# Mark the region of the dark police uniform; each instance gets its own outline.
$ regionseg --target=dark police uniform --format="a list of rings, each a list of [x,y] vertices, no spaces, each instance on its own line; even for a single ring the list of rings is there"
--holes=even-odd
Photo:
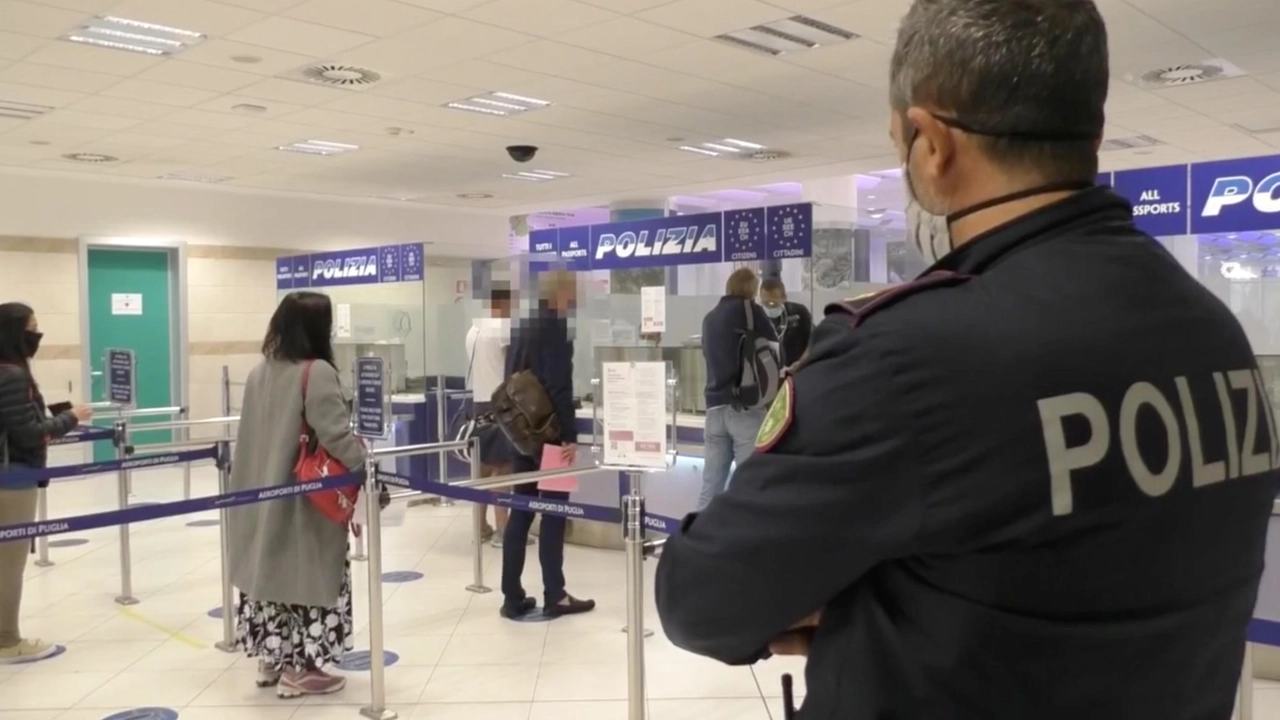
[[[863,301],[860,308],[833,307],[815,334],[808,363],[786,386],[761,433],[761,449],[737,470],[731,487],[667,543],[657,571],[657,603],[664,628],[675,645],[731,664],[748,664],[766,657],[768,643],[811,612],[825,610],[808,658],[802,720],[924,719],[1095,720],[1225,720],[1231,715],[1245,637],[1263,566],[1264,543],[1280,462],[1274,423],[1248,341],[1233,315],[1155,242],[1134,228],[1129,203],[1107,189],[1095,187],[996,229],[947,256],[924,280]]]
[[[784,314],[777,320],[771,322],[779,338],[783,364],[791,365],[801,360],[810,343],[813,327],[813,318],[808,308],[801,304],[788,301],[784,303]]]

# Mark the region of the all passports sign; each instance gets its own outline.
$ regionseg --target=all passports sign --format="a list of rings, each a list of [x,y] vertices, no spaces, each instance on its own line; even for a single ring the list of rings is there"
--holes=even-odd
[[[422,281],[423,277],[423,244],[413,243],[278,258],[276,272],[277,289],[298,289],[367,284]]]

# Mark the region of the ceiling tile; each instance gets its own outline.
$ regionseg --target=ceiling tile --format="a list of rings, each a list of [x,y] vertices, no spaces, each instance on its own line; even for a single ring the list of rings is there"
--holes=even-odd
[[[869,39],[858,39],[852,41],[779,57],[784,63],[810,69],[873,87],[887,88],[889,79],[888,67],[893,48]]]
[[[180,57],[183,61],[221,67],[258,75],[274,76],[313,63],[316,58],[306,55],[286,52],[265,47],[240,43],[214,37],[182,53]],[[251,57],[260,58],[257,63],[244,63],[233,60],[234,57]]]
[[[53,89],[84,93],[97,93],[119,82],[121,77],[117,76],[32,63],[17,63],[0,71],[0,82],[39,86]]]
[[[254,123],[255,119],[235,114],[209,111],[193,108],[189,108],[174,113],[162,119],[169,122],[208,128],[212,130],[228,130],[241,129]]]
[[[412,102],[430,105],[438,105],[491,91],[491,89],[480,87],[471,87],[435,81],[424,78],[409,78],[382,85],[375,86],[370,92],[376,95],[382,95]],[[4,73],[0,73],[1,79]]]
[[[335,57],[335,61],[356,64],[386,73],[410,75],[475,58],[525,44],[533,40],[532,36],[455,17],[447,17],[389,40],[383,40]]]
[[[118,116],[80,112],[69,110],[59,110],[48,116],[48,122],[55,124],[61,124],[94,129],[113,130],[123,130],[134,126],[140,123],[139,119]]]
[[[632,14],[671,2],[671,0],[579,0],[583,3],[605,8],[615,13]]]
[[[136,76],[139,79],[222,93],[231,92],[261,81],[260,76],[238,71],[172,59]]]
[[[190,30],[212,36],[226,35],[259,21],[266,17],[263,13],[210,0],[124,0],[120,4],[112,6],[111,11],[113,15]]]
[[[58,108],[66,106],[84,97],[84,94],[27,85],[20,85],[0,82],[0,100],[46,106]]]
[[[686,33],[632,18],[623,17],[556,35],[553,39],[558,42],[602,53],[636,59],[643,59],[653,53],[692,42],[696,37]]]
[[[193,106],[210,100],[218,94],[210,91],[189,88],[141,80],[129,79],[105,91],[105,95],[121,98],[139,100],[182,107]]]
[[[469,9],[482,4],[489,0],[399,0],[405,4],[449,14],[455,14]]]
[[[815,11],[824,10],[842,5],[849,4],[849,0],[766,0],[771,4],[796,13],[811,13]]]
[[[30,62],[128,77],[165,62],[162,58],[124,51],[95,47],[59,41],[48,43],[24,58]]]
[[[370,36],[283,17],[271,17],[229,35],[230,40],[273,48],[299,54],[321,57],[341,52],[364,44],[374,39]]]
[[[131,128],[131,132],[194,140],[208,138],[211,134],[209,129],[200,127],[167,122],[159,120],[144,123]]]
[[[128,99],[99,95],[95,95],[69,105],[68,109],[84,112],[113,115],[135,118],[141,120],[150,120],[157,119],[174,112],[174,106],[147,102],[134,99]]]
[[[55,38],[75,27],[85,19],[83,13],[47,6],[12,0],[0,0],[0,25],[5,31],[49,39]]]
[[[240,95],[222,95],[208,102],[195,106],[196,109],[212,112],[229,113],[254,121],[276,118],[300,110],[303,106],[277,101],[266,101],[261,98],[256,98]],[[251,105],[266,108],[262,112],[257,113],[234,109],[240,105]]]
[[[484,89],[488,91],[509,91],[518,92],[518,87],[538,82],[548,77],[544,74],[483,60],[473,59],[455,64],[429,70],[421,74],[434,80],[449,84]]]
[[[217,0],[222,3],[228,5],[250,9],[269,14],[277,14],[306,1],[304,0]]]
[[[493,0],[461,14],[463,17],[487,24],[506,28],[541,37],[546,37],[593,25],[617,18],[616,14],[603,9],[572,0]]]
[[[348,0],[309,0],[283,13],[288,17],[313,23],[339,28],[377,37],[389,37],[394,36],[442,17],[439,13],[389,0],[362,0],[355,2]]]
[[[720,34],[786,18],[793,13],[757,0],[674,0],[676,1],[634,14],[637,18],[702,37],[711,37]]]
[[[900,23],[912,4],[912,0],[860,0],[838,4],[824,9],[805,13],[812,17],[881,43],[891,47],[895,44]]]
[[[48,42],[44,39],[8,32],[0,31],[0,58],[17,60],[25,57]]]
[[[272,78],[241,89],[237,93],[246,96],[279,101],[307,106],[320,104],[344,97],[351,93],[342,90],[301,81]]]
[[[121,0],[26,0],[36,4],[77,11],[86,15],[99,13],[108,9],[112,6],[118,4]]]
[[[537,41],[488,55],[484,58],[491,62],[549,75],[578,77],[578,73],[606,74],[608,66],[624,61],[605,54],[548,40]]]
[[[305,108],[284,115],[279,118],[282,122],[295,123],[323,129],[336,130],[356,130],[369,125],[370,117],[366,115],[347,113],[324,108]]]

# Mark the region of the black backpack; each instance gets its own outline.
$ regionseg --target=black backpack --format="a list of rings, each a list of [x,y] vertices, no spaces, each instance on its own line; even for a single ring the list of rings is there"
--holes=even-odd
[[[743,410],[767,408],[773,401],[781,385],[781,368],[778,356],[772,345],[772,341],[756,329],[752,301],[743,299],[743,305],[746,316],[746,328],[739,331],[740,372],[734,391],[736,409]]]

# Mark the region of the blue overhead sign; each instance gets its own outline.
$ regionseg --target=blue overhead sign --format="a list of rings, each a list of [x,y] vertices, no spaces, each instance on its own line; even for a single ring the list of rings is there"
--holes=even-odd
[[[1194,203],[1192,210],[1191,231],[1198,234],[1242,232],[1280,229],[1280,155],[1245,159],[1202,163],[1191,165],[1191,190]]]
[[[276,265],[277,289],[295,289],[383,283],[421,281],[423,277],[423,246],[419,243],[328,252],[278,258]]]
[[[532,231],[529,236],[529,252],[533,255],[555,254],[570,270],[641,268],[727,262],[808,257],[812,250],[813,209],[810,203],[702,214],[652,218],[614,223]]]
[[[721,262],[723,258],[722,235],[722,213],[675,216],[590,226],[590,253],[592,269],[619,269],[653,267]]]
[[[1135,224],[1141,230],[1154,236],[1172,236],[1188,234],[1189,215],[1187,166],[1181,165],[1115,172],[1113,182],[1114,189],[1132,203]]]

